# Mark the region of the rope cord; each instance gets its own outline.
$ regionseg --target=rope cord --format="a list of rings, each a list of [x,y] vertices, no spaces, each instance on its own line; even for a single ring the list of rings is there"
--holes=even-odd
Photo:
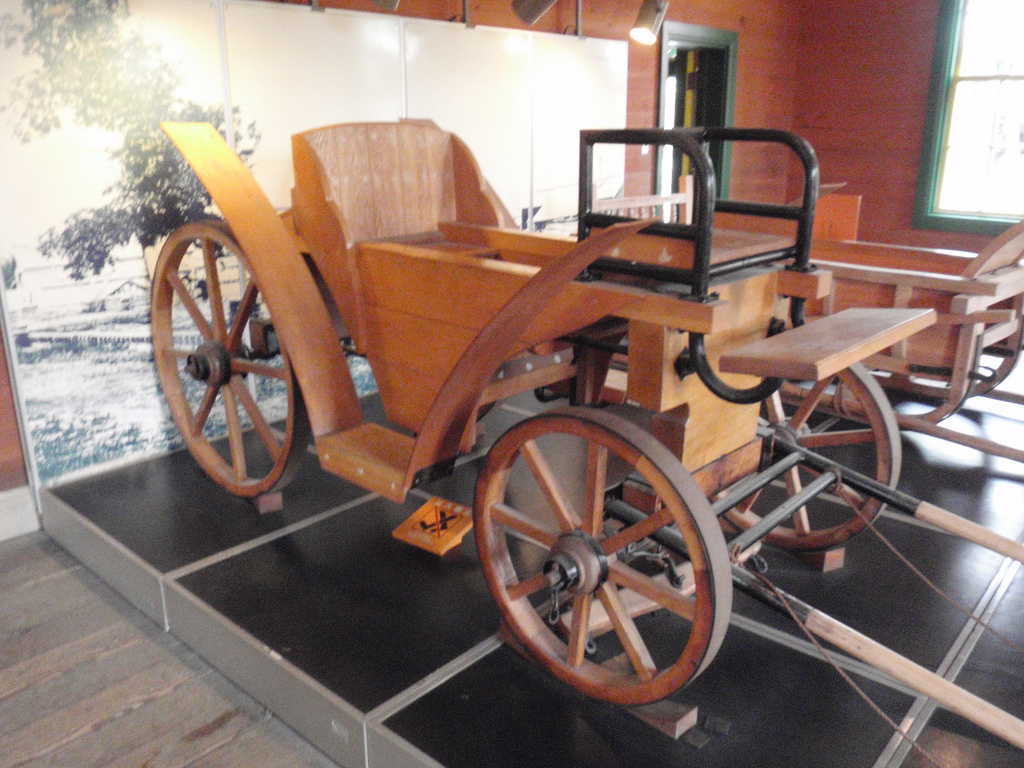
[[[867,526],[884,545],[913,573],[925,584],[939,596],[966,617],[969,621],[973,621],[1014,650],[1024,655],[1024,647],[1017,644],[982,620],[936,585],[903,554],[898,549],[875,525],[873,521],[858,508],[854,507],[856,512],[865,522]]]
[[[868,696],[846,671],[841,668],[831,655],[821,644],[817,637],[808,629],[806,625],[796,614],[784,594],[769,580],[762,574],[755,571],[751,571],[755,577],[761,581],[775,596],[782,604],[793,621],[815,647],[824,659],[853,690],[870,706],[872,710],[890,726],[893,730],[910,743],[911,747],[930,763],[938,768],[946,768],[928,751],[921,746],[911,737]]]

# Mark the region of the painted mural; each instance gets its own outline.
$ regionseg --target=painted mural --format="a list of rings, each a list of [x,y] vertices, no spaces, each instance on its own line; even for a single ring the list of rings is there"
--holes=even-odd
[[[40,482],[49,483],[112,461],[168,451],[182,445],[157,381],[150,336],[149,284],[163,239],[179,225],[215,214],[207,194],[158,127],[161,120],[209,121],[226,133],[275,206],[286,209],[291,182],[290,134],[310,127],[338,122],[427,117],[471,143],[486,174],[512,211],[526,210],[533,201],[531,148],[519,137],[498,135],[480,114],[498,114],[513,94],[545,98],[537,83],[552,81],[544,66],[564,70],[570,60],[589,73],[589,111],[574,107],[573,118],[561,120],[565,187],[574,185],[579,114],[603,128],[624,124],[626,45],[610,41],[579,41],[551,36],[537,44],[537,70],[524,70],[530,60],[519,46],[499,44],[505,37],[533,43],[520,32],[460,28],[461,37],[441,23],[354,12],[311,13],[296,6],[215,0],[0,0],[0,258],[6,326],[11,337],[22,408]],[[499,58],[493,69],[510,75],[480,91],[472,69],[458,65],[460,49]],[[350,358],[358,389],[365,394],[376,387],[363,359]],[[454,97],[450,104],[428,91],[439,80]],[[441,60],[430,59],[431,45],[451,39]],[[529,135],[530,121],[520,121],[519,134]],[[275,393],[264,393],[273,415]]]
[[[216,21],[210,2],[145,3],[120,0],[27,0],[22,4],[0,3],[3,47],[0,69],[0,248],[7,318],[14,344],[21,393],[40,480],[45,483],[82,468],[125,457],[168,451],[182,443],[162,395],[153,362],[149,317],[150,278],[161,243],[177,226],[212,215],[210,197],[160,130],[160,120],[207,121],[226,134],[225,110],[219,74]],[[239,155],[249,163],[260,142],[259,126],[236,105],[231,128]],[[364,394],[374,387],[368,367],[356,364],[357,381]]]

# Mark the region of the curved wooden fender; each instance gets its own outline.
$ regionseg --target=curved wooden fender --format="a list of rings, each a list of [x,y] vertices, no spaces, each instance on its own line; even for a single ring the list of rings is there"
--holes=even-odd
[[[357,394],[341,346],[316,285],[291,234],[250,172],[213,126],[207,123],[165,123],[160,125],[194,170],[220,209],[245,253],[272,316],[279,339],[288,352],[299,382],[314,434],[318,437],[358,425],[362,420]]]
[[[564,287],[599,257],[607,254],[619,242],[651,224],[651,219],[616,224],[592,235],[563,256],[542,269],[508,300],[491,322],[480,331],[464,352],[445,381],[424,420],[414,447],[405,481],[405,488],[411,487],[415,473],[427,466],[457,453],[461,437],[487,383],[497,369],[510,355],[514,347],[536,316],[539,309],[549,304]]]

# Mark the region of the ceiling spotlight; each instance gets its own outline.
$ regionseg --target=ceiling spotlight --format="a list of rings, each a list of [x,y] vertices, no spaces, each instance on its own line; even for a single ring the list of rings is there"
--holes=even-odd
[[[636,41],[645,45],[652,45],[657,42],[659,32],[668,10],[668,0],[643,0],[642,4],[635,23],[629,35]]]
[[[512,7],[517,16],[527,25],[532,25],[558,1],[556,0],[513,0]]]
[[[393,12],[397,10],[400,0],[372,0],[373,4],[383,10]]]

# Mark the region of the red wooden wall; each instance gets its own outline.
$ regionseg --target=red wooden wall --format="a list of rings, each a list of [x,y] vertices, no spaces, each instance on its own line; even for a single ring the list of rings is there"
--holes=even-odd
[[[940,0],[832,0],[827,3],[804,0],[802,34],[797,47],[802,53],[797,75],[797,94],[793,130],[808,138],[816,148],[825,181],[848,181],[846,191],[863,195],[860,239],[977,251],[988,238],[984,237],[913,229],[912,221],[916,183]]]
[[[800,35],[800,7],[789,0],[690,0],[670,5],[667,19],[739,33],[735,118],[736,126],[792,129],[798,58],[793,43]],[[763,147],[751,146],[734,150],[730,196],[772,202],[784,202],[787,198],[788,163],[786,153],[766,151]],[[656,125],[660,56],[657,46],[647,47],[630,42],[627,120],[630,127],[648,127]]]
[[[15,406],[2,339],[0,337],[0,491],[24,485],[27,481]]]
[[[738,32],[740,36],[735,124],[790,129],[808,138],[818,151],[824,181],[847,181],[847,192],[863,195],[861,238],[896,243],[977,250],[987,237],[914,230],[912,219],[918,164],[940,0],[830,0],[671,0],[669,19]],[[734,155],[732,194],[756,199],[779,200],[793,195],[785,182],[788,170],[778,156],[751,150]],[[632,127],[653,126],[656,121],[659,51],[630,43],[628,106],[628,124]],[[598,37],[625,39],[641,0],[584,0],[584,33]],[[470,21],[485,25],[525,28],[511,10],[510,0],[470,0]],[[461,19],[463,0],[401,0],[401,15],[438,19]],[[533,28],[544,32],[564,32],[575,27],[575,0],[560,0]],[[321,0],[321,5],[367,11],[380,10],[369,0]],[[286,0],[308,4],[311,0]]]

